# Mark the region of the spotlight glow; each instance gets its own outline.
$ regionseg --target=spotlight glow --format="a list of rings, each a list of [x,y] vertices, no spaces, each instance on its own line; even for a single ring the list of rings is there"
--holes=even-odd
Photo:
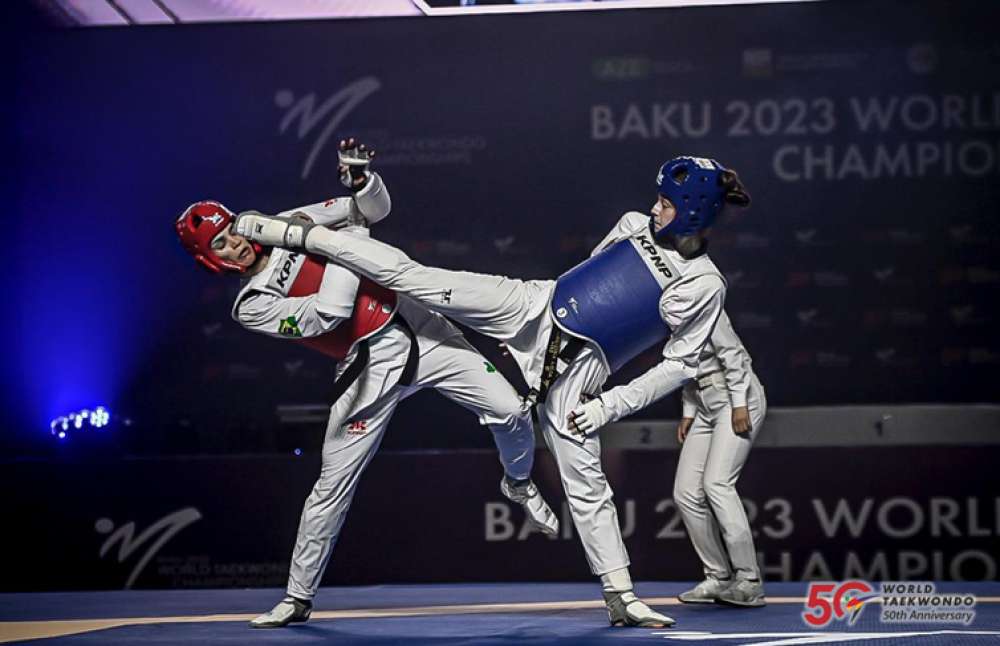
[[[90,424],[96,428],[101,428],[105,426],[109,423],[110,417],[109,413],[103,406],[99,406],[90,414]]]
[[[111,415],[107,408],[103,406],[98,406],[92,410],[85,409],[57,417],[50,422],[50,434],[54,435],[61,439],[66,439],[71,426],[76,430],[83,430],[85,421],[90,428],[99,429],[109,426]]]

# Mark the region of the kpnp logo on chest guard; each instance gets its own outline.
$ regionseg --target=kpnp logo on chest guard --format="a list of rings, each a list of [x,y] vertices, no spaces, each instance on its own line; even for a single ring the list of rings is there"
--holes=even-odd
[[[300,252],[290,252],[286,250],[280,250],[276,259],[276,264],[268,281],[267,286],[285,296],[287,296],[298,275],[303,265],[306,255]]]
[[[648,235],[640,234],[628,239],[636,248],[652,274],[656,278],[662,287],[666,287],[679,272],[666,257]]]

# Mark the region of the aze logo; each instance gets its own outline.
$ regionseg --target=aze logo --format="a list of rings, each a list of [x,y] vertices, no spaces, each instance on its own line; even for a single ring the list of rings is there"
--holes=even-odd
[[[645,235],[639,235],[637,238],[640,245],[648,255],[650,260],[656,269],[668,278],[673,276],[666,263],[661,257],[654,243]]]
[[[117,561],[120,565],[144,545],[149,544],[130,573],[123,588],[129,589],[148,563],[171,538],[187,526],[202,518],[201,512],[192,507],[187,507],[167,515],[157,521],[137,536],[135,536],[136,527],[135,522],[129,522],[116,529],[113,520],[104,517],[96,521],[95,530],[100,534],[110,534],[100,548],[99,555],[103,559],[117,543]]]
[[[287,89],[279,90],[275,95],[275,102],[278,107],[286,109],[279,126],[279,133],[285,133],[294,122],[298,119],[297,138],[301,140],[311,134],[316,134],[302,169],[301,178],[306,179],[309,175],[317,158],[336,128],[350,112],[369,96],[381,88],[381,83],[376,77],[366,76],[353,82],[331,95],[321,104],[316,106],[316,93],[310,93],[297,99],[293,92]],[[317,133],[317,129],[325,119],[326,124]]]
[[[216,213],[204,219],[210,222],[214,225],[217,226],[221,224],[223,219],[221,215]]]

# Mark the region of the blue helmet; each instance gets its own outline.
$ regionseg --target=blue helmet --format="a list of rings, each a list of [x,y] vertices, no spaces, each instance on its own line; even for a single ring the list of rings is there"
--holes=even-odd
[[[658,238],[666,234],[681,236],[689,236],[711,226],[725,204],[726,188],[721,180],[722,174],[728,170],[714,160],[704,158],[683,156],[675,158],[663,164],[657,177],[658,192],[672,203],[677,211],[673,221],[657,233]]]

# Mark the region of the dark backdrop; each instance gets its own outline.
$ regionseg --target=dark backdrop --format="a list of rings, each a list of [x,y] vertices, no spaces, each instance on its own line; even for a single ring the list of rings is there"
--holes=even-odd
[[[650,207],[658,164],[677,154],[709,155],[738,170],[755,198],[752,210],[716,230],[711,253],[730,281],[727,308],[752,354],[773,405],[998,400],[994,378],[1000,355],[995,333],[1000,287],[997,211],[1000,200],[1000,45],[990,28],[1000,17],[996,3],[829,2],[818,3],[441,18],[52,30],[26,22],[14,30],[13,96],[6,100],[10,128],[6,265],[10,268],[5,362],[6,438],[21,451],[36,451],[52,416],[101,402],[134,421],[116,440],[131,452],[256,451],[317,438],[315,428],[284,436],[275,432],[277,404],[327,401],[334,365],[302,348],[246,333],[228,318],[237,283],[199,272],[172,237],[173,218],[195,199],[218,198],[236,210],[275,211],[337,195],[335,141],[351,133],[374,145],[395,203],[394,213],[375,233],[429,264],[535,278],[556,276],[579,261],[624,211]],[[427,394],[403,406],[387,441],[389,447],[486,445],[471,416]],[[658,348],[644,355],[617,378],[629,378],[656,360]],[[677,413],[672,399],[642,412],[656,418]],[[492,343],[475,339],[493,357]]]

